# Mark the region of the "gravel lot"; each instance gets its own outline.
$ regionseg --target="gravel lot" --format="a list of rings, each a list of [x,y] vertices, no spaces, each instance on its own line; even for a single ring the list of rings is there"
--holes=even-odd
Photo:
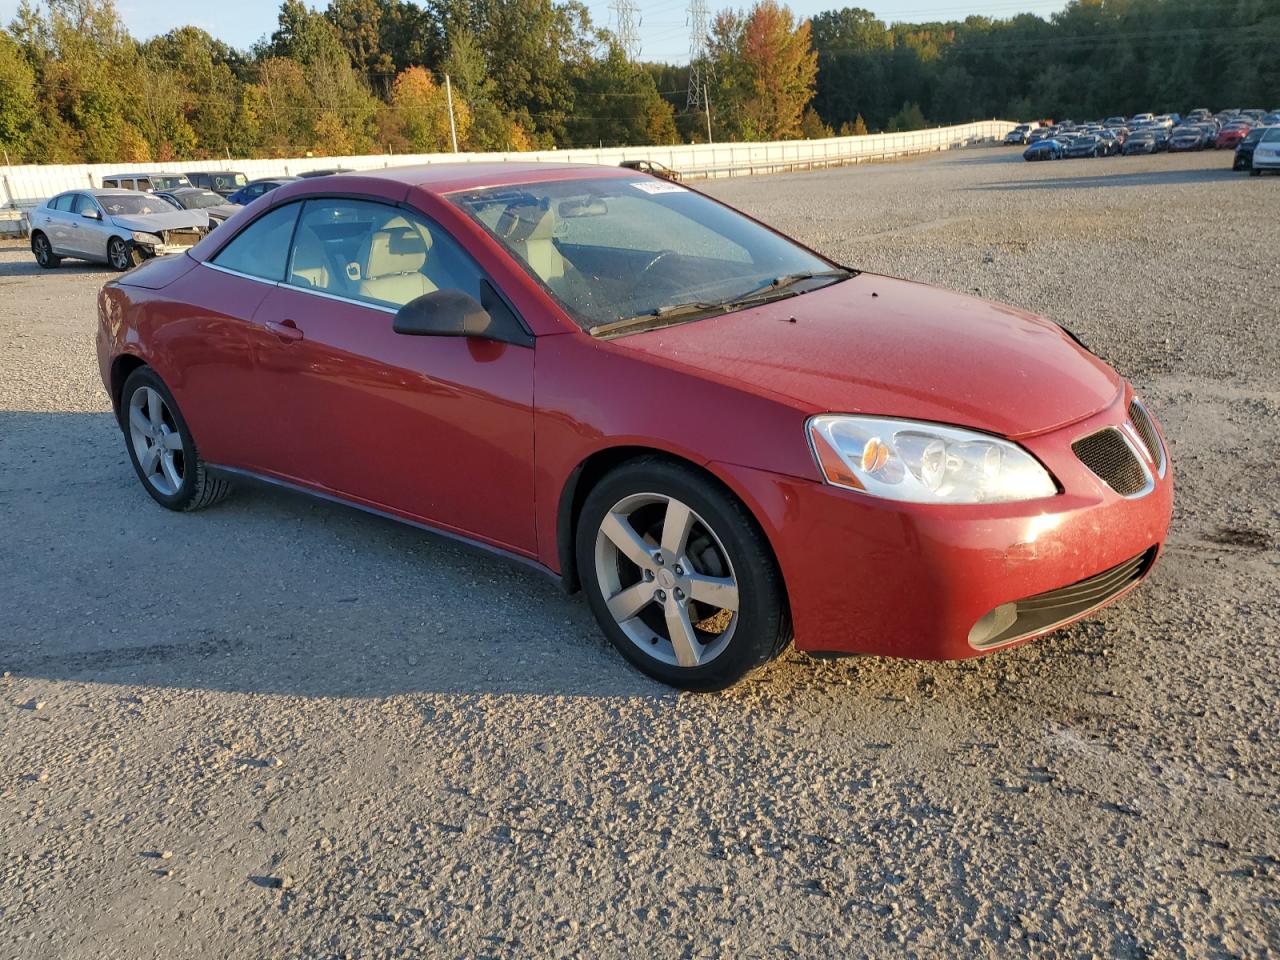
[[[171,515],[138,487],[96,375],[93,300],[107,270],[69,264],[42,275],[23,245],[0,244],[0,663],[0,945],[4,957],[875,957],[946,956],[1262,957],[1280,950],[1280,771],[1277,696],[1280,391],[1280,180],[1230,174],[1226,153],[1023,164],[1014,150],[985,149],[901,163],[713,183],[711,191],[849,263],[1005,300],[1061,319],[1135,382],[1168,430],[1179,491],[1170,551],[1145,585],[1117,606],[1050,638],[975,662],[814,661],[793,652],[725,695],[681,696],[636,675],[605,644],[582,601],[507,563],[338,506],[252,489],[201,515]]]

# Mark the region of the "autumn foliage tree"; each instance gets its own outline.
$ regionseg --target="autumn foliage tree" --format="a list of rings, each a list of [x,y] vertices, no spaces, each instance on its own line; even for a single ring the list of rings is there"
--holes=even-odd
[[[805,110],[813,96],[817,74],[817,58],[812,48],[809,21],[797,21],[789,9],[772,0],[761,0],[746,13],[724,11],[713,20],[710,50],[717,82],[712,97],[714,111],[723,127],[721,137],[749,140],[776,140],[796,138],[803,134]]]

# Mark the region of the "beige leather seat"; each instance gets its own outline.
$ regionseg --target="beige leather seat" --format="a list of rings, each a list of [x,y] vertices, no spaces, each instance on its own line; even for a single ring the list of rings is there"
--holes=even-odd
[[[311,230],[304,227],[300,230],[290,269],[290,282],[325,290],[330,289],[330,274],[327,255],[323,243]]]
[[[515,253],[525,261],[536,275],[546,283],[565,277],[566,261],[555,245],[553,239],[556,222],[553,210],[531,205],[519,206],[512,205],[505,209],[496,226],[496,232],[510,244]]]
[[[430,245],[429,237],[402,218],[395,218],[370,234],[362,252],[360,263],[358,291],[361,296],[393,304],[402,305],[439,288],[423,273],[427,262]]]

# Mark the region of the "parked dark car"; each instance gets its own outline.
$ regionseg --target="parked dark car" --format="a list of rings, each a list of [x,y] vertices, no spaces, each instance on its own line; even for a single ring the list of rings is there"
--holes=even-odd
[[[342,168],[325,168],[307,171],[298,174],[298,178],[306,179],[352,172],[352,168]]]
[[[1107,148],[1101,137],[1094,135],[1074,137],[1065,147],[1065,158],[1094,158],[1106,155]]]
[[[1207,137],[1206,129],[1199,126],[1185,126],[1174,129],[1169,141],[1169,151],[1178,152],[1197,151],[1205,148]]]
[[[215,170],[209,171],[188,172],[186,175],[193,186],[212,191],[226,197],[246,186],[249,182],[248,178],[243,172]]]
[[[253,180],[227,197],[229,203],[240,205],[246,205],[261,196],[286,183],[299,179],[295,177],[276,177]]]
[[[1030,145],[1046,140],[1053,139],[1060,129],[1056,127],[1041,127],[1030,132],[1027,142]]]
[[[1232,170],[1243,171],[1251,170],[1253,166],[1253,159],[1255,148],[1265,131],[1265,127],[1254,127],[1236,145]]]
[[[1043,139],[1029,145],[1023,152],[1023,159],[1027,161],[1054,160],[1060,159],[1064,156],[1065,148],[1063,141],[1056,139]]]
[[[1102,142],[1105,149],[1104,156],[1115,156],[1120,154],[1123,144],[1125,138],[1112,129],[1105,129],[1097,135]]]
[[[1133,132],[1125,141],[1120,151],[1123,156],[1151,154],[1159,152],[1161,148],[1159,144],[1159,132],[1154,128],[1149,127]]]
[[[214,191],[197,187],[187,187],[166,191],[156,191],[156,195],[168,201],[181,210],[202,210],[209,215],[211,228],[221,224],[240,209],[237,205],[229,203],[227,199]]]
[[[683,176],[677,171],[659,162],[647,159],[623,161],[619,166],[674,182],[680,182]]]
[[[1126,125],[1126,118],[1122,116],[1115,116],[1107,118],[1104,122],[1104,126],[1109,127],[1121,127]]]

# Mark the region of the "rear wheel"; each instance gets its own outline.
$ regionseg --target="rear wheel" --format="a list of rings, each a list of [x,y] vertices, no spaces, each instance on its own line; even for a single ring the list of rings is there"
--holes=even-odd
[[[47,237],[43,233],[37,232],[32,235],[31,246],[33,254],[39,266],[46,269],[57,268],[63,259],[55,254]]]
[[[697,690],[722,689],[774,657],[791,638],[782,579],[767,543],[743,505],[702,474],[689,467],[656,459],[643,459],[620,467],[601,481],[588,496],[579,515],[576,543],[577,568],[592,610],[611,642],[629,661],[651,677],[674,686]]]
[[[170,391],[152,369],[144,366],[137,369],[126,380],[122,393],[120,416],[130,458],[137,474],[147,492],[161,505],[176,511],[192,511],[221,501],[231,490],[227,481],[213,477],[208,472]]]
[[[1251,176],[1260,176],[1262,172],[1261,169],[1251,168],[1249,172]]]

